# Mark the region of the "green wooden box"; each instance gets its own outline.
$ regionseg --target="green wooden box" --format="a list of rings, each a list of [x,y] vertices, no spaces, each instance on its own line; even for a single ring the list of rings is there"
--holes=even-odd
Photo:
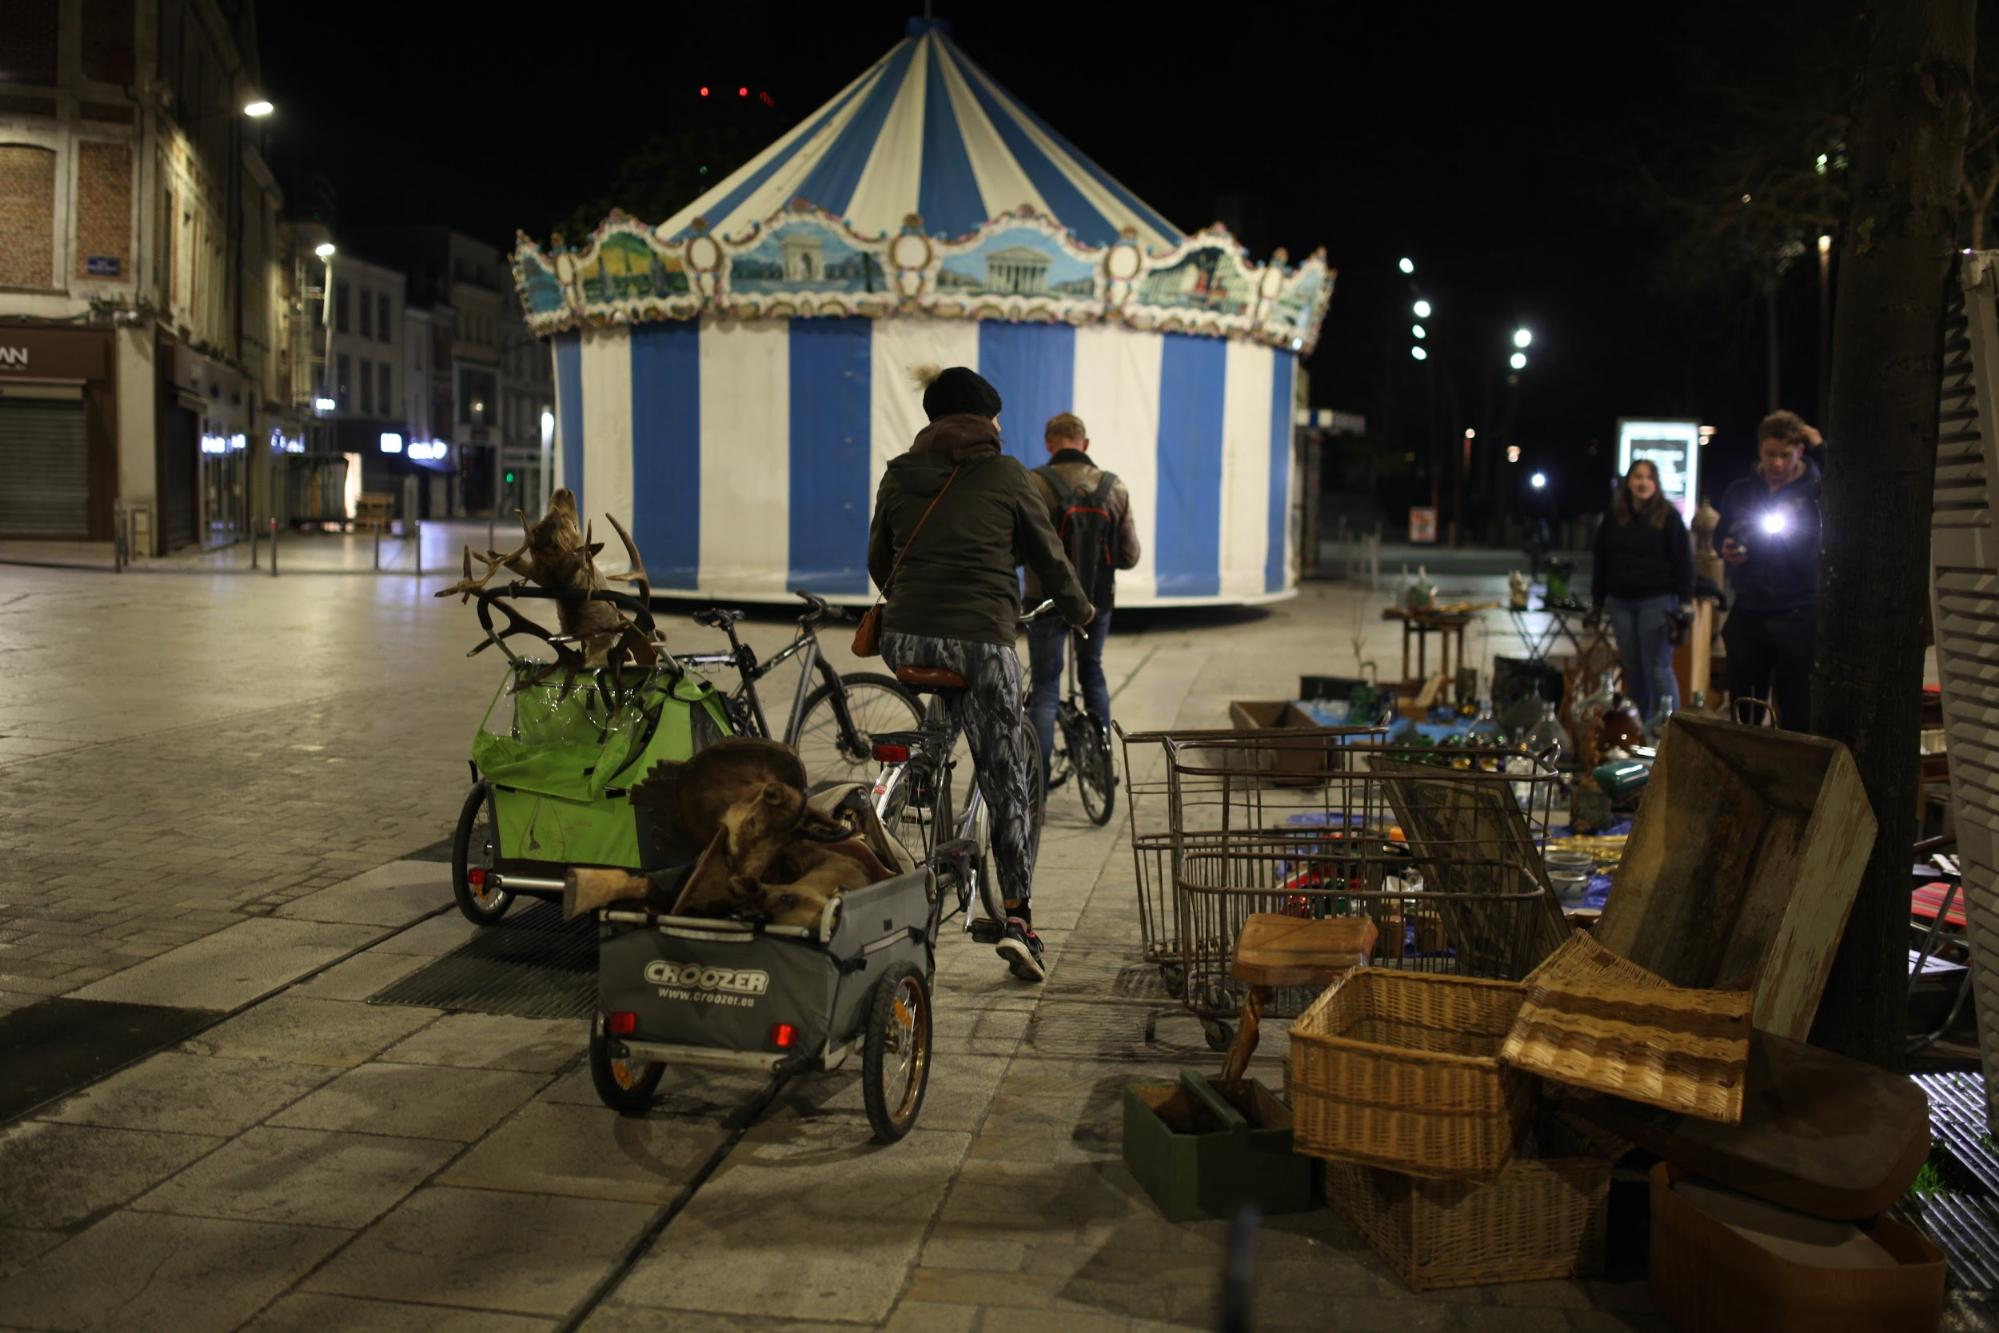
[[[1125,1164],[1170,1221],[1229,1217],[1249,1203],[1265,1214],[1302,1212],[1316,1207],[1312,1159],[1293,1152],[1291,1110],[1256,1080],[1211,1080],[1188,1071],[1177,1084],[1130,1083],[1125,1088],[1123,1150]]]

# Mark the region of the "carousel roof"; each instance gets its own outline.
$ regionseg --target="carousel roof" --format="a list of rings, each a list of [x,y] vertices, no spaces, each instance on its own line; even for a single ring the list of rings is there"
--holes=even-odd
[[[858,233],[898,233],[911,213],[920,214],[925,232],[938,237],[957,237],[1024,205],[1055,219],[1088,246],[1108,246],[1129,226],[1143,247],[1172,247],[1184,239],[1178,230],[985,74],[951,41],[946,24],[912,19],[907,37],[831,100],[757,156],[659,227],[660,237],[685,238],[697,217],[724,238],[744,233],[798,198],[844,218]]]

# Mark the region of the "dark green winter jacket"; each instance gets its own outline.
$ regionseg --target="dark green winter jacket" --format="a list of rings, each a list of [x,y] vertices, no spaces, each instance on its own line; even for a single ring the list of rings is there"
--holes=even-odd
[[[1012,645],[1020,606],[1016,569],[1024,564],[1051,593],[1058,613],[1071,624],[1086,624],[1095,617],[1025,467],[1002,452],[994,422],[968,414],[939,418],[918,435],[910,450],[890,461],[879,487],[870,534],[867,568],[877,588],[888,585],[895,559],[956,467],[958,475],[919,534],[888,591],[883,627],[891,632]]]

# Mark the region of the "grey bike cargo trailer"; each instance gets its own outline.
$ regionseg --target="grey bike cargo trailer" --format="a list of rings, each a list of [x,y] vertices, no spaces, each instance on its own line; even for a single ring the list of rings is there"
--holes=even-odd
[[[790,927],[609,909],[600,914],[598,1011],[593,1019],[590,1053],[593,1079],[605,1104],[627,1114],[644,1112],[661,1077],[675,1064],[791,1074],[831,1070],[860,1049],[870,1119],[879,1139],[894,1142],[914,1124],[927,1080],[932,1034],[930,996],[942,902],[935,875],[925,867],[842,895],[829,903],[817,926]]]

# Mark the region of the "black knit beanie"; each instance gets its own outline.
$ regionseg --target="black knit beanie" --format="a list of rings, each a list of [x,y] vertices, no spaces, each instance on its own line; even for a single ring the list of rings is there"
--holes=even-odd
[[[944,369],[929,383],[924,392],[922,402],[928,418],[933,421],[947,415],[966,414],[989,418],[997,417],[1002,409],[1002,397],[991,384],[973,370],[961,366]]]

